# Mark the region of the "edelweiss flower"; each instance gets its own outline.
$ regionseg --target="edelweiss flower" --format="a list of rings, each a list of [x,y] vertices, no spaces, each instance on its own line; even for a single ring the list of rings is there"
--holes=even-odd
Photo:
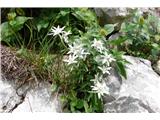
[[[69,42],[68,39],[68,35],[72,34],[71,33],[70,31],[66,32],[67,31],[63,31],[63,33],[61,37],[62,38],[64,39],[64,42],[68,43]]]
[[[78,42],[74,42],[73,45],[69,45],[69,49],[70,49],[68,53],[68,54],[72,54],[77,56],[78,57],[82,59],[85,59],[87,54],[88,54],[90,53],[86,52],[85,48],[83,47],[84,45],[83,44]]]
[[[112,55],[107,53],[106,51],[104,54],[104,55],[97,56],[95,59],[97,63],[98,61],[98,63],[101,62],[103,64],[107,64],[105,65],[109,66],[111,62],[115,61],[115,60],[112,56]]]
[[[102,61],[103,65],[105,63],[107,63],[108,67],[110,63],[116,60],[112,57],[112,55],[107,53],[106,51],[104,54],[104,56],[102,56]]]
[[[70,54],[68,59],[64,59],[63,61],[68,63],[68,65],[79,62],[77,61],[76,60],[77,56],[73,55]]]
[[[65,27],[65,26],[61,28],[59,26],[59,24],[57,28],[53,26],[51,29],[51,32],[47,35],[53,35],[54,36],[59,35],[65,31],[63,31]]]
[[[102,75],[96,74],[94,79],[89,80],[92,81],[95,83],[98,81],[102,81],[103,79]]]
[[[102,50],[104,50],[103,42],[101,40],[97,40],[95,37],[93,43],[91,46],[93,47],[101,53],[102,53]]]
[[[86,59],[87,55],[91,54],[84,49],[83,48],[81,52],[78,56],[78,57],[84,60]]]
[[[109,94],[109,89],[106,85],[104,81],[99,82],[101,81],[98,80],[102,79],[102,76],[98,77],[96,74],[95,79],[93,79],[94,81],[94,86],[91,86],[92,90],[96,93],[98,94],[98,98],[101,99],[101,97],[105,94]]]
[[[109,72],[111,69],[111,67],[106,66],[100,67],[101,66],[97,67],[102,71],[103,74],[108,73],[106,74],[110,75],[110,72]]]

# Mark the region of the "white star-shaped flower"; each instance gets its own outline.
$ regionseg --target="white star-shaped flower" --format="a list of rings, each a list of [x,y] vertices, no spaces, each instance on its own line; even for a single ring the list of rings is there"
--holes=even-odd
[[[103,95],[104,97],[104,94],[109,94],[109,87],[107,86],[106,85],[104,81],[102,80],[102,76],[100,76],[97,74],[96,76],[95,74],[95,79],[90,80],[93,81],[94,81],[94,86],[91,86],[93,92],[97,93],[98,95],[98,97],[100,100]]]
[[[67,31],[63,31],[61,38],[63,38],[65,43],[66,43],[70,42],[68,40],[68,35],[72,34],[71,33],[70,31],[66,32]]]
[[[107,53],[106,51],[103,55],[96,56],[95,61],[99,63],[101,62],[103,64],[107,64],[105,65],[110,66],[110,63],[116,60],[112,57],[112,55]]]
[[[76,60],[77,56],[73,55],[70,54],[68,59],[64,59],[63,61],[68,63],[68,65],[73,64],[79,62],[77,61]]]
[[[89,54],[84,47],[84,45],[82,43],[78,42],[74,42],[73,45],[69,45],[69,50],[68,54],[72,54],[77,56],[82,59],[85,59],[88,54]]]
[[[115,61],[115,60],[112,56],[112,55],[107,53],[106,51],[104,54],[105,55],[100,56],[102,57],[102,64],[105,64],[106,62],[107,66],[109,66],[111,62]]]
[[[98,74],[96,74],[94,79],[89,80],[92,81],[95,83],[98,81],[101,81],[102,80],[102,76]]]
[[[106,74],[110,75],[110,72],[109,72],[111,69],[111,67],[105,66],[105,65],[101,67],[99,66],[98,68],[103,72],[101,73],[105,74],[108,73]]]
[[[102,53],[102,52],[105,48],[104,49],[103,42],[101,40],[97,40],[95,37],[93,43],[91,46],[95,48],[95,49],[101,53]]]
[[[62,34],[64,31],[63,31],[65,27],[65,26],[61,28],[60,28],[58,24],[57,28],[53,26],[51,29],[51,32],[47,35],[53,35],[54,36]]]

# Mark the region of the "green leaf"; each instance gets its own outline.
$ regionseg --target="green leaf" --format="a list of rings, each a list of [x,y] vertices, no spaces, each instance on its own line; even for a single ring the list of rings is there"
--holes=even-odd
[[[19,16],[14,19],[15,20],[9,21],[9,25],[10,24],[12,28],[15,32],[21,30],[22,29],[24,24],[27,20],[32,19],[31,17],[30,17]],[[10,28],[9,27],[9,29],[10,29]]]
[[[11,38],[15,36],[13,36],[14,34],[14,33],[9,27],[9,23],[7,22],[5,22],[1,24],[1,37],[2,37],[1,41],[10,42]]]
[[[70,96],[71,94],[71,99],[75,99],[77,94],[76,91],[72,90],[71,89],[71,93]]]
[[[67,11],[63,11],[65,10],[61,11],[60,10],[60,14],[63,16],[65,16],[71,12]]]
[[[117,49],[112,49],[111,51],[113,56],[118,60],[123,60],[122,56],[126,53],[125,52],[116,50]]]
[[[60,95],[60,100],[62,103],[67,102],[67,96],[63,95],[61,97]]]
[[[118,39],[110,41],[108,42],[111,44],[115,45],[119,45],[125,42],[126,40],[127,39],[119,38]]]
[[[122,23],[120,32],[126,32],[126,33],[130,31],[132,31],[132,33],[134,29],[135,30],[138,25],[133,23]]]
[[[77,99],[75,99],[71,101],[70,105],[74,107],[77,105]]]
[[[104,26],[105,32],[106,30],[106,35],[107,35],[113,32],[114,30],[114,26],[115,28],[116,24],[107,24]]]
[[[58,87],[57,84],[52,84],[52,92],[53,92],[57,91]]]
[[[15,16],[16,18],[16,13],[14,12],[9,13],[7,14],[8,20],[14,20]]]
[[[86,113],[89,113],[90,111],[88,103],[84,100],[83,103],[85,110]]]
[[[145,20],[144,19],[142,15],[139,19],[139,24],[142,25],[143,25]]]
[[[160,53],[160,49],[159,51],[156,49],[152,49],[151,52],[152,56],[156,56]]]
[[[127,77],[125,67],[123,63],[122,62],[118,62],[116,63],[117,65],[118,71],[120,74],[121,75],[126,79],[127,79]]]
[[[40,20],[39,22],[38,20],[37,26],[38,32],[43,28],[47,28],[49,24],[49,21],[45,20]]]
[[[155,35],[155,39],[157,42],[160,41],[160,35]]]
[[[17,11],[18,15],[24,16],[25,15],[25,11],[24,10],[20,8],[16,8],[16,13]]]
[[[89,11],[91,10],[80,8],[82,9],[72,9],[73,11],[72,10],[72,15],[76,17],[77,19],[81,21],[81,20],[88,24],[89,25],[93,25],[91,26],[95,25],[96,21],[95,22],[96,18],[96,16],[92,13],[94,12]]]
[[[74,105],[73,107],[71,103],[70,106],[71,112],[75,112],[75,110]]]
[[[160,48],[160,45],[156,43],[153,43],[152,46],[154,48]]]
[[[83,100],[79,99],[77,102],[76,107],[77,108],[79,109],[83,108],[84,104]]]
[[[152,47],[151,52],[153,56],[157,56],[160,52],[160,45],[156,43],[153,43],[152,45],[153,49]]]

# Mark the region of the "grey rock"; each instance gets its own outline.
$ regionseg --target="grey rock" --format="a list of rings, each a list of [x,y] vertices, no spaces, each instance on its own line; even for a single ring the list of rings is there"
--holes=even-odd
[[[120,23],[122,22],[132,14],[135,9],[139,9],[137,10],[141,13],[139,14],[146,14],[150,13],[152,14],[156,14],[156,13],[155,9],[157,8],[94,8],[94,10],[96,14],[99,18],[100,20],[100,24],[103,25],[113,23],[111,24],[116,23]]]
[[[120,77],[115,69],[113,69],[109,72],[112,73],[108,76],[104,78],[106,82],[106,84],[109,88],[110,95],[108,95],[104,96],[104,102],[108,102],[107,103],[112,101],[118,98],[119,97],[119,93],[121,85],[122,80],[121,77]]]
[[[99,20],[99,24],[102,26],[104,26],[106,24],[112,24],[119,23],[117,27],[115,28],[118,30],[120,29],[120,25],[129,14],[128,10],[126,9],[128,8],[94,8],[96,14]]]
[[[158,60],[156,64],[153,65],[153,67],[156,73],[157,72],[160,76],[160,60]]]
[[[120,80],[119,76],[114,74],[114,78],[113,83],[111,83],[116,85],[119,81],[120,84],[119,87],[115,93],[114,92],[110,92],[110,95],[114,97],[114,100],[109,102],[107,102],[105,103],[104,112],[112,112],[110,111],[117,112],[160,112],[160,98],[159,94],[160,88],[160,77],[157,73],[153,71],[150,61],[143,59],[129,56],[124,56],[124,58],[132,64],[126,64],[127,78],[127,79],[122,78],[122,83],[120,83]],[[112,77],[113,74],[112,73],[110,77]],[[109,89],[113,89],[112,87]],[[117,111],[117,107],[118,105],[118,109]],[[114,95],[117,94],[117,96]],[[126,103],[128,104],[123,104]],[[138,101],[138,105],[137,103]],[[143,104],[143,108],[142,106]]]
[[[118,99],[117,100],[112,102],[105,105],[105,109],[106,108],[104,112],[111,113],[143,113],[141,112],[145,113],[143,112],[148,113],[153,113],[154,111],[146,104],[141,101],[141,100],[128,96],[129,97],[122,97]]]
[[[43,81],[39,81],[39,83],[38,84],[32,83],[25,83],[22,85],[18,86],[13,80],[8,80],[4,78],[6,77],[2,77],[0,80],[0,112],[61,112],[61,105],[59,101],[59,98],[57,93],[53,94],[51,90],[51,85],[47,82]]]
[[[23,96],[19,96],[16,91],[16,88],[14,86],[12,81],[8,81],[4,78],[1,77],[0,82],[0,112],[11,112],[20,104],[21,104],[23,100]]]
[[[41,82],[43,83],[39,83],[39,85],[35,87],[35,88],[28,91],[24,100],[23,103],[18,106],[13,112],[61,112],[60,105],[59,100],[58,102],[58,97],[57,95],[53,95],[51,91],[51,85],[50,85],[46,82]]]
[[[113,34],[107,39],[111,41],[114,40],[118,39],[122,34],[119,32],[114,34]]]

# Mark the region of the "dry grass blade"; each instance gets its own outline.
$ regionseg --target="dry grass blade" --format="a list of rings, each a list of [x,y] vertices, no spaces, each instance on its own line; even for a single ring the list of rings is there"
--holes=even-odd
[[[13,49],[11,49],[5,46],[1,45],[1,71],[3,75],[4,75],[6,79],[11,80],[15,80],[19,83],[23,82],[30,79],[32,76],[29,70],[30,65],[31,66],[27,61],[16,56],[16,51]]]

